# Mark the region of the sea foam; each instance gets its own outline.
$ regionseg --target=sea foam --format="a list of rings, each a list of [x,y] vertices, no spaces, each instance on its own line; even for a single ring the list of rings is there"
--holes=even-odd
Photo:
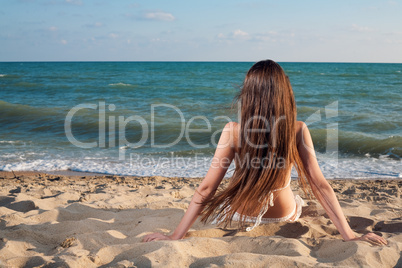
[[[85,172],[111,174],[119,175],[148,176],[185,177],[204,177],[208,170],[212,157],[207,157],[199,158],[189,157],[153,158],[136,156],[135,160],[129,159],[122,161],[118,161],[115,159],[107,159],[99,157],[76,159],[36,159],[20,161],[14,161],[7,163],[0,165],[0,170],[9,171],[56,171],[67,170]],[[359,158],[354,159],[348,158],[340,159],[328,158],[324,156],[318,156],[318,163],[324,175],[327,179],[340,179],[349,178],[353,179],[376,178],[401,178],[402,170],[402,160],[370,158],[363,159]],[[234,165],[232,164],[225,177],[230,177],[233,175]],[[297,174],[293,169],[291,177],[297,178]]]
[[[124,83],[118,82],[120,83],[115,83],[109,84],[109,86],[120,87],[129,87],[134,86],[134,85],[126,83]]]

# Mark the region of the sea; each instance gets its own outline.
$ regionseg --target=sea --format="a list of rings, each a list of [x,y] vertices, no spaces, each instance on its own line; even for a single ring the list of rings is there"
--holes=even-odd
[[[221,131],[227,122],[239,120],[239,108],[234,100],[241,88],[244,76],[254,62],[0,62],[0,171],[43,171],[50,172],[75,171],[118,175],[188,177],[203,177],[209,168]],[[373,178],[385,179],[402,178],[402,64],[368,63],[302,63],[282,62],[282,66],[289,78],[293,88],[297,105],[298,120],[306,122],[311,133],[318,162],[325,177],[329,179],[344,178],[352,179]],[[233,164],[225,176],[230,177],[233,171]],[[292,177],[298,176],[293,172]]]

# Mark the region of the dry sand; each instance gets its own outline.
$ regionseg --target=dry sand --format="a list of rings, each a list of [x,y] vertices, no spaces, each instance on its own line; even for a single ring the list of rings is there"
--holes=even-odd
[[[52,175],[34,172],[16,172],[17,178],[12,173],[0,172],[0,267],[151,267],[288,267],[292,266],[307,267],[313,266],[324,267],[342,266],[347,267],[402,267],[402,204],[400,196],[402,180],[334,180],[330,182],[338,196],[341,205],[354,231],[361,234],[371,231],[380,232],[390,243],[384,247],[373,246],[365,242],[344,242],[316,200],[307,201],[300,220],[295,223],[278,223],[261,225],[249,233],[240,231],[235,228],[223,229],[210,224],[195,223],[185,239],[178,241],[161,241],[142,243],[141,238],[146,234],[156,231],[169,233],[176,227],[189,203],[194,191],[202,179],[153,177],[148,178],[134,177],[82,175],[68,176]],[[296,182],[292,180],[292,190],[303,196]]]

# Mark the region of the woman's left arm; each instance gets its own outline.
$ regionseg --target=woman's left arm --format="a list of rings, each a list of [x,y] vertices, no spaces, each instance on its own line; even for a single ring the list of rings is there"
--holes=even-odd
[[[369,233],[360,237],[356,237],[353,231],[350,227],[343,213],[338,200],[332,188],[323,175],[319,166],[316,158],[313,144],[310,133],[305,123],[301,123],[301,128],[298,137],[298,150],[304,166],[310,177],[309,181],[314,194],[322,205],[345,241],[356,240],[362,240],[367,241],[373,244],[382,245],[386,245],[387,241],[383,238],[373,233]]]
[[[153,233],[145,236],[142,241],[147,242],[157,240],[175,240],[182,239],[200,214],[204,208],[201,204],[202,202],[211,199],[222,180],[235,155],[234,144],[233,140],[234,136],[234,131],[236,127],[236,123],[231,122],[225,125],[220,138],[210,167],[205,177],[195,192],[188,208],[179,224],[171,235],[165,235],[158,233]]]

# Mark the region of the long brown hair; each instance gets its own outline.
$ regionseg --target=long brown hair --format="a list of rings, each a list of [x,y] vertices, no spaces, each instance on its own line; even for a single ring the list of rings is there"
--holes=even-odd
[[[264,60],[253,65],[246,75],[242,88],[236,99],[241,105],[240,133],[239,134],[240,146],[235,158],[236,168],[227,188],[219,192],[209,200],[203,202],[204,207],[202,219],[205,223],[212,216],[220,221],[226,226],[230,223],[235,212],[239,211],[243,216],[240,220],[240,226],[244,225],[245,215],[257,216],[267,200],[270,191],[283,187],[287,184],[293,164],[299,175],[299,181],[305,191],[307,173],[302,163],[297,149],[296,138],[296,106],[292,88],[288,78],[280,65],[271,60]]]

